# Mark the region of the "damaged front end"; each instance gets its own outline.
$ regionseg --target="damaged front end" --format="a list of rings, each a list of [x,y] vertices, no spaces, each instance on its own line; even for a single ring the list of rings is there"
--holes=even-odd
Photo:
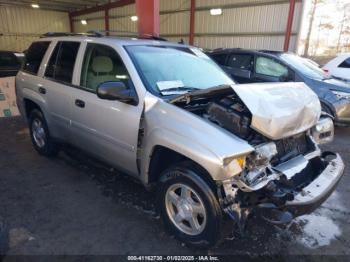
[[[294,217],[311,212],[323,203],[334,190],[344,171],[344,163],[339,155],[331,152],[321,152],[315,141],[321,143],[329,141],[333,135],[333,130],[328,119],[321,119],[314,129],[289,138],[256,146],[256,150],[246,158],[246,164],[241,173],[222,183],[218,188],[218,194],[221,201],[223,210],[239,224],[241,229],[244,227],[245,219],[253,212],[258,213],[266,220],[274,224],[285,224],[290,222]]]
[[[234,91],[223,88],[217,90],[210,95],[188,96],[181,100],[176,99],[175,103],[188,111],[202,117],[207,121],[215,124],[246,141],[255,149],[250,155],[229,157],[223,161],[225,171],[231,174],[230,179],[218,182],[218,194],[223,210],[243,228],[247,217],[254,212],[260,213],[267,221],[276,224],[282,224],[290,222],[296,216],[310,212],[319,206],[334,190],[344,171],[344,164],[340,156],[331,152],[321,152],[317,144],[332,142],[334,134],[333,121],[329,118],[320,118],[321,112],[318,97],[307,87],[298,83],[291,87],[285,84],[252,86],[244,85],[232,87]]]

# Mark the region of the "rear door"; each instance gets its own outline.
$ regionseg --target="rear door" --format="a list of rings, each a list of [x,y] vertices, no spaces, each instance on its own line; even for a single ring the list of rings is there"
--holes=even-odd
[[[53,43],[51,50],[51,54],[47,61],[47,65],[45,69],[44,76],[37,82],[39,91],[46,99],[51,122],[50,125],[51,127],[50,132],[52,132],[56,138],[60,138],[65,141],[69,141],[70,129],[70,124],[71,106],[70,108],[71,95],[70,91],[72,83],[74,66],[80,45],[80,42],[76,41],[58,41],[57,43]]]
[[[81,60],[75,71],[79,76],[76,80],[76,88],[71,89],[72,95],[72,99],[70,103],[72,107],[72,120],[71,124],[72,136],[72,142],[76,146],[90,153],[114,166],[116,166],[133,175],[137,175],[138,173],[136,161],[137,145],[140,121],[143,108],[143,101],[140,101],[138,105],[132,105],[122,102],[105,100],[98,98],[96,92],[99,85],[106,82],[122,81],[128,89],[134,89],[133,81],[126,66],[121,57],[120,53],[127,56],[125,51],[107,45],[94,43],[85,43],[86,47],[79,55]]]
[[[239,83],[250,83],[251,81],[254,60],[254,56],[250,54],[238,53],[231,53],[228,58],[226,62],[225,71],[229,73],[231,77]]]
[[[38,81],[43,81],[41,79],[43,70],[46,63],[46,58],[48,55],[51,41],[39,41],[31,44],[26,53],[25,61],[23,67],[17,75],[16,80],[16,84],[17,104],[23,116],[26,114],[23,102],[25,98],[30,99],[35,103],[42,109],[44,114],[47,121],[50,122],[50,117],[47,113],[47,103],[44,94],[40,93],[39,90]]]

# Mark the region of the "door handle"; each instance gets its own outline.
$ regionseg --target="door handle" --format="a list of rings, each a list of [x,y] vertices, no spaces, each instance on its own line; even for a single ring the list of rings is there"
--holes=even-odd
[[[75,104],[77,107],[84,108],[85,106],[85,102],[81,100],[77,99],[75,100]]]
[[[42,87],[39,87],[38,89],[39,93],[44,94],[46,94],[46,89]]]

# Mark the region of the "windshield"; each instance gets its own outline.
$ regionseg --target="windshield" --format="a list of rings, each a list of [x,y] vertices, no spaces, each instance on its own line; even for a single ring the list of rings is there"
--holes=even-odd
[[[197,48],[193,48],[173,46],[127,46],[127,50],[139,71],[146,87],[151,92],[160,95],[167,95],[182,94],[199,89],[206,89],[214,86],[235,84],[218,65]]]
[[[281,54],[280,56],[282,60],[293,67],[305,76],[312,78],[312,79],[321,80],[325,79],[327,77],[325,72],[319,67],[317,65],[315,62],[312,62],[305,58],[292,54]]]

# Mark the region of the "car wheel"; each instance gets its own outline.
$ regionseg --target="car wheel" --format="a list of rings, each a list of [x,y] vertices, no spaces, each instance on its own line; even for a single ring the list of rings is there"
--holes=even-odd
[[[39,154],[50,157],[57,155],[58,151],[58,147],[57,145],[50,136],[46,121],[44,117],[42,112],[36,109],[35,109],[30,113],[29,122],[29,126],[31,139],[34,146],[34,147]]]
[[[334,117],[334,115],[328,106],[322,103],[321,102],[321,107],[322,111],[333,117]]]
[[[161,176],[158,189],[158,206],[160,215],[163,223],[166,229],[179,240],[191,246],[198,248],[207,248],[218,244],[222,238],[222,229],[223,217],[219,203],[209,183],[204,180],[196,169],[180,164],[165,171]]]

